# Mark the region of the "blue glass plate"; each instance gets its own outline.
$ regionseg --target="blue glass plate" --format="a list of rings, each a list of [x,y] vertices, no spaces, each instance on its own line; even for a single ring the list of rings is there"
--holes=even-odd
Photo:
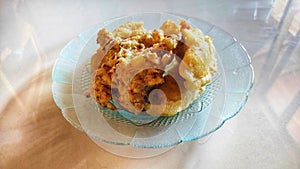
[[[52,76],[53,82],[52,89],[55,102],[62,111],[63,116],[77,129],[85,132],[95,140],[117,145],[129,145],[141,148],[161,148],[173,146],[183,142],[187,142],[201,138],[214,132],[222,126],[224,122],[236,115],[246,103],[248,96],[253,84],[254,75],[249,55],[241,44],[233,37],[221,29],[205,21],[198,19],[174,14],[162,13],[144,13],[131,16],[127,16],[113,19],[95,26],[83,32],[78,36],[70,41],[62,50],[60,56],[55,63]],[[104,27],[111,31],[120,25],[129,21],[143,21],[145,29],[153,29],[158,28],[166,19],[170,19],[176,22],[180,19],[185,19],[193,26],[199,28],[203,33],[212,37],[217,51],[218,67],[218,71],[214,77],[212,82],[208,85],[205,92],[186,109],[174,116],[170,117],[159,117],[154,119],[150,116],[140,116],[134,115],[125,111],[114,111],[102,108],[96,103],[94,99],[87,97],[87,91],[90,84],[90,58],[99,47],[96,43],[97,34],[98,30]]]

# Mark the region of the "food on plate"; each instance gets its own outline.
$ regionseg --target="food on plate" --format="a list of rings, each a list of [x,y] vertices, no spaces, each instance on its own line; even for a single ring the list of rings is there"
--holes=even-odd
[[[123,109],[135,114],[145,113],[155,116],[172,116],[188,107],[204,91],[207,84],[211,82],[213,74],[217,71],[216,51],[211,38],[205,35],[198,29],[191,26],[184,19],[177,24],[170,20],[166,20],[159,29],[147,30],[143,27],[143,22],[128,22],[120,26],[111,32],[104,28],[98,31],[97,42],[100,47],[91,59],[91,69],[92,75],[89,93],[101,106],[112,110]]]

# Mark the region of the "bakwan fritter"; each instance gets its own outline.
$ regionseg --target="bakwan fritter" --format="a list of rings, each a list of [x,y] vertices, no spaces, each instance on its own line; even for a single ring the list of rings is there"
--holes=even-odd
[[[156,116],[172,116],[184,109],[198,97],[205,89],[205,85],[209,83],[217,69],[215,48],[210,37],[205,35],[199,30],[188,25],[186,21],[182,20],[179,25],[170,20],[166,20],[159,29],[151,30],[145,30],[143,26],[143,22],[128,22],[115,29],[112,33],[103,28],[99,31],[97,41],[100,47],[94,55],[91,60],[92,79],[89,94],[103,107],[114,110],[119,109],[123,109],[135,114],[143,112]]]

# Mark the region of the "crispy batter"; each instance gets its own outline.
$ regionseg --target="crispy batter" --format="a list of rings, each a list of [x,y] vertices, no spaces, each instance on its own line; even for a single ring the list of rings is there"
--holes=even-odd
[[[140,111],[144,109],[148,103],[148,100],[146,99],[148,94],[149,87],[155,86],[156,85],[163,84],[165,80],[164,79],[162,76],[163,72],[162,70],[154,69],[155,68],[152,68],[144,70],[136,75],[132,80],[129,86],[129,98],[131,103]]]
[[[168,36],[173,35],[179,35],[180,31],[180,26],[175,24],[174,22],[170,20],[166,20],[161,26],[160,29],[165,32],[163,33]]]
[[[101,46],[91,59],[92,71],[90,94],[102,107],[106,107],[113,110],[117,108],[111,102],[114,95],[118,106],[138,115],[142,111],[147,111],[152,106],[159,108],[164,99],[159,93],[153,94],[152,103],[149,97],[151,91],[158,89],[164,92],[167,102],[164,110],[158,114],[158,112],[152,110],[147,113],[154,115],[171,116],[184,109],[205,90],[205,85],[211,81],[212,75],[217,69],[216,65],[215,50],[210,37],[206,36],[198,29],[192,27],[185,21],[180,21],[179,26],[169,19],[161,25],[160,29],[149,31],[145,30],[142,22],[129,22],[124,24],[117,28],[111,33],[105,29],[101,29],[98,33],[97,43]]]

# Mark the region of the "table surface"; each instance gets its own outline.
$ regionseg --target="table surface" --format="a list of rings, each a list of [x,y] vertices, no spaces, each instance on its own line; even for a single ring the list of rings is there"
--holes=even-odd
[[[61,1],[55,0],[38,1],[34,0],[2,0],[0,4],[0,134],[0,168],[8,169],[27,168],[33,169],[38,168],[83,169],[106,168],[164,168],[181,168],[240,169],[263,168],[270,169],[300,169],[300,49],[299,45],[300,33],[300,0],[266,0],[262,1],[244,0],[221,1],[217,0],[165,1],[154,0],[150,1],[100,1],[92,0],[88,1],[76,0]],[[114,17],[133,14],[143,12],[173,12],[206,20],[230,33],[245,46],[251,57],[255,75],[254,85],[246,105],[237,116],[227,122],[207,140],[200,140],[178,145],[166,153],[151,158],[139,159],[126,158],[114,155],[97,146],[86,134],[73,128],[63,117],[58,107],[54,103],[51,91],[51,70],[55,60],[66,43],[82,31],[96,24]]]

